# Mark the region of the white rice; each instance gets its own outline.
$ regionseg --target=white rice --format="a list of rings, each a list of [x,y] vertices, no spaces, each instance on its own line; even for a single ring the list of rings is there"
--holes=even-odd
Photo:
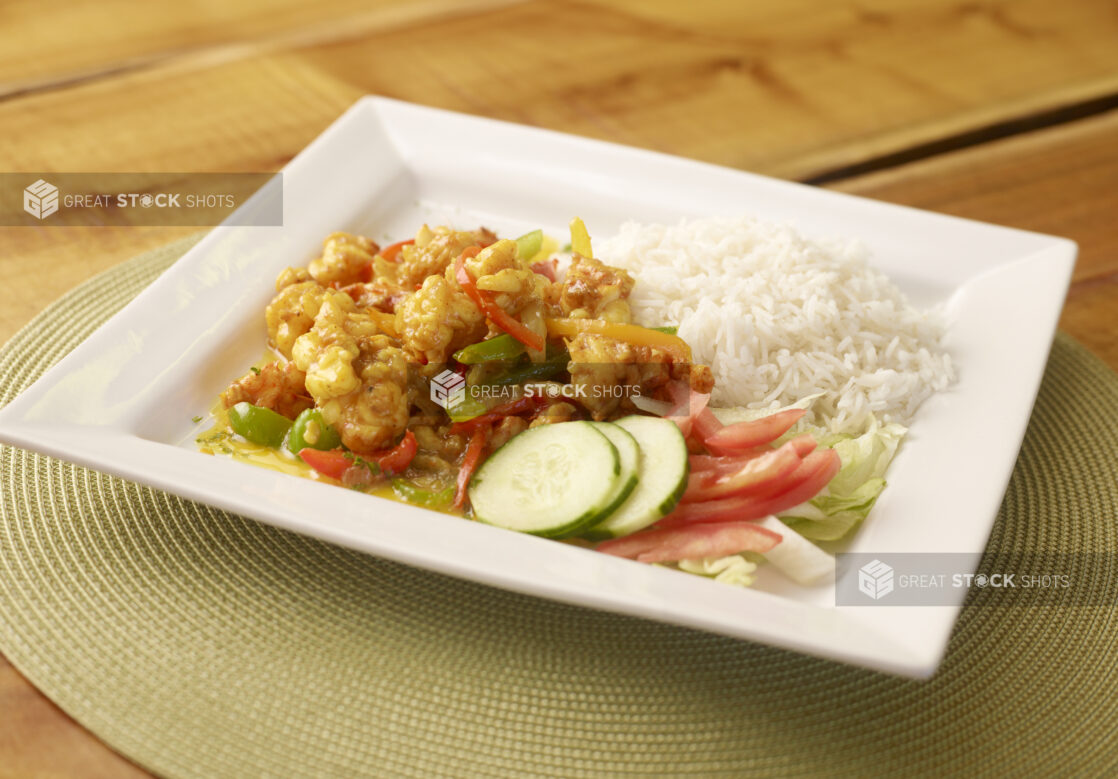
[[[938,311],[918,311],[886,276],[868,266],[864,249],[855,244],[834,245],[808,241],[790,227],[744,218],[712,218],[680,221],[676,226],[625,224],[618,235],[595,247],[602,261],[631,270],[637,281],[631,300],[636,321],[647,326],[678,325],[678,334],[692,346],[695,361],[710,364],[716,381],[712,405],[775,409],[816,393],[825,394],[813,404],[808,421],[836,432],[860,433],[876,421],[907,424],[923,400],[954,381],[953,362],[942,346],[944,324]]]

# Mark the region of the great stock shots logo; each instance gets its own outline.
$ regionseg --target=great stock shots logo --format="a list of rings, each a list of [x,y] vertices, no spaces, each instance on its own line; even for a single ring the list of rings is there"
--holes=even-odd
[[[443,371],[433,378],[430,384],[430,396],[431,400],[445,409],[460,404],[464,398],[466,390],[466,381],[463,376],[448,369]]]
[[[277,226],[283,225],[283,178],[279,173],[214,172],[78,172],[25,170],[20,172],[0,172],[0,226],[43,227],[59,228],[70,227],[204,226],[228,225]]]
[[[42,220],[58,211],[59,205],[59,189],[43,179],[39,179],[24,189],[23,207],[26,212],[38,219]]]
[[[859,568],[858,587],[862,593],[875,600],[880,599],[894,590],[894,568],[876,559]]]

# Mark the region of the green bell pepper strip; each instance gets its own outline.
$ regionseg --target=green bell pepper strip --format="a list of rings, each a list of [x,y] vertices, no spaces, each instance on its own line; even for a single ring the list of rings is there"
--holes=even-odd
[[[518,257],[522,260],[526,261],[531,259],[541,250],[543,242],[543,235],[542,230],[538,229],[527,233],[517,238],[516,242],[518,249]]]
[[[543,362],[515,366],[490,378],[488,383],[501,386],[514,385],[529,382],[545,380],[551,378],[567,369],[570,361],[569,353],[563,350],[550,356]]]
[[[403,479],[392,479],[393,492],[400,498],[412,504],[435,508],[442,508],[450,505],[455,495],[455,488],[451,486],[437,492],[420,488]]]
[[[525,348],[522,343],[510,335],[502,334],[492,338],[466,346],[454,353],[453,358],[460,363],[470,365],[499,360],[512,360],[524,353]]]
[[[283,445],[285,437],[292,426],[292,421],[269,409],[253,405],[247,402],[240,402],[231,407],[228,411],[229,424],[233,432],[256,444],[277,448]]]
[[[475,417],[488,411],[488,406],[479,399],[475,397],[471,394],[469,385],[467,385],[466,391],[463,395],[460,401],[455,404],[446,407],[446,411],[452,421],[464,421]]]
[[[308,447],[319,450],[330,450],[339,448],[342,444],[339,433],[324,420],[320,411],[314,408],[305,410],[296,417],[287,439],[288,449],[293,453],[297,454],[303,449]]]
[[[648,328],[653,330],[671,335],[677,335],[678,328],[675,326],[663,326],[659,327]]]

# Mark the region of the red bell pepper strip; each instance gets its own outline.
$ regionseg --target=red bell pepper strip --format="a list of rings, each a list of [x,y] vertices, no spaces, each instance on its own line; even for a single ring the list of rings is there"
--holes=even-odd
[[[409,239],[391,244],[380,251],[379,256],[390,262],[396,262],[398,258],[399,253],[404,246],[414,244],[415,239]]]
[[[411,430],[407,430],[399,443],[392,448],[373,453],[364,459],[375,461],[382,471],[388,474],[395,474],[400,473],[407,469],[417,452],[418,448],[416,437]]]
[[[544,336],[533,331],[499,307],[486,293],[478,288],[465,265],[465,260],[480,253],[480,247],[472,246],[463,251],[455,262],[455,276],[461,288],[480,310],[499,328],[515,338],[529,348],[538,351],[544,350],[546,344]]]
[[[489,433],[489,427],[485,425],[474,430],[466,449],[457,479],[457,489],[453,507],[460,509],[465,505],[468,485],[473,475],[481,461]]]
[[[814,497],[829,483],[841,466],[839,456],[834,450],[826,449],[810,453],[802,462],[808,465],[802,471],[797,467],[801,481],[780,494],[765,496],[742,496],[692,503],[682,504],[655,525],[660,528],[671,528],[700,523],[712,523],[755,520],[790,509]]]
[[[308,447],[300,450],[299,457],[308,465],[322,475],[341,481],[346,470],[354,464],[354,460],[342,448],[331,450],[317,450]]]
[[[783,540],[779,534],[751,522],[728,522],[717,524],[702,524],[670,529],[652,529],[604,542],[598,546],[596,550],[609,554],[648,563],[667,562],[708,557],[721,557],[746,551],[767,552]]]
[[[545,398],[534,396],[520,398],[500,405],[487,412],[468,420],[452,424],[448,430],[450,435],[471,433],[480,427],[498,423],[507,417],[537,410],[542,402],[546,402]]]
[[[370,469],[363,463],[374,463],[380,471],[389,474],[397,474],[407,469],[418,450],[417,441],[413,432],[408,430],[396,446],[361,456],[357,456],[340,448],[331,450],[315,450],[308,447],[300,450],[299,455],[308,465],[321,474],[340,481],[353,481],[353,473],[348,480],[344,478],[348,469],[355,468]]]

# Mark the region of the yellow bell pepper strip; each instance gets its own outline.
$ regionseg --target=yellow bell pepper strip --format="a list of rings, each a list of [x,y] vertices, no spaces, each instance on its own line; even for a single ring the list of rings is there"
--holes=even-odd
[[[681,362],[689,363],[692,357],[690,348],[684,340],[675,335],[631,324],[616,323],[594,319],[548,318],[545,323],[550,336],[571,338],[581,332],[585,332],[609,337],[635,345],[652,347],[664,350]]]
[[[588,259],[593,257],[592,251],[591,240],[587,229],[582,219],[578,217],[574,217],[569,224],[571,236],[571,250],[576,253]]]
[[[534,332],[502,309],[483,291],[479,290],[465,265],[465,259],[478,255],[481,247],[473,246],[464,250],[455,261],[455,274],[458,282],[464,292],[495,325],[531,349],[542,351],[546,344],[544,337]]]

